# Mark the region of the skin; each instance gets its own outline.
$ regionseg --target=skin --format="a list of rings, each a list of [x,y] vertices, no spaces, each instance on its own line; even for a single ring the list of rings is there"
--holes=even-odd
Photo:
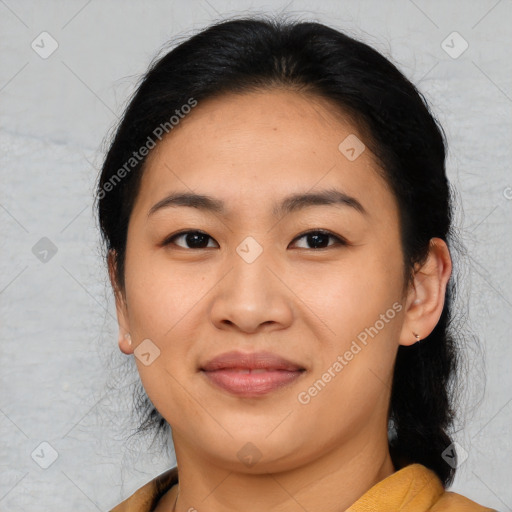
[[[394,361],[398,347],[415,343],[414,331],[423,339],[433,330],[441,315],[451,264],[448,248],[441,239],[433,239],[426,264],[416,269],[412,285],[404,284],[397,204],[368,147],[352,162],[337,147],[350,133],[365,141],[350,119],[322,98],[284,90],[269,90],[204,100],[150,154],[128,227],[124,291],[116,287],[114,258],[108,267],[116,295],[120,350],[129,355],[148,337],[161,353],[148,367],[136,358],[139,374],[148,396],[172,428],[180,481],[176,510],[221,511],[330,512],[345,510],[372,486],[394,472],[387,443],[387,420]],[[307,370],[290,385],[257,398],[240,398],[212,386],[197,368],[213,357],[234,349],[249,351],[268,350],[302,365]],[[395,315],[308,404],[298,402],[298,393],[308,390],[366,328],[373,325],[396,302],[403,307]],[[272,205],[291,193],[313,192],[334,186],[362,203],[366,216],[347,205],[314,205],[278,218],[272,216]],[[207,194],[226,202],[228,217],[185,206],[164,208],[147,217],[152,206],[175,190]],[[197,249],[181,236],[168,246],[160,245],[169,235],[186,229],[203,231],[210,237]],[[264,251],[249,264],[235,250],[248,235],[254,238]],[[300,234],[324,228],[350,242],[345,246],[330,238],[320,240],[320,248]],[[262,457],[249,468],[236,453],[250,441]],[[172,511],[179,487],[174,485],[158,504],[157,511]],[[131,333],[131,346],[124,334]]]

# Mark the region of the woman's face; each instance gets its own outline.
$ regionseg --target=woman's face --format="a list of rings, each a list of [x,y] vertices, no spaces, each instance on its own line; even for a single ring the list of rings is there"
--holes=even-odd
[[[343,453],[348,459],[387,442],[387,416],[393,368],[406,310],[397,203],[385,181],[379,176],[376,162],[358,130],[323,99],[282,90],[223,96],[202,102],[150,153],[129,224],[125,266],[125,305],[118,302],[119,325],[132,336],[132,346],[121,340],[122,352],[135,354],[141,380],[151,401],[171,426],[177,455],[201,457],[226,468],[258,472],[296,467],[328,453]],[[215,372],[202,371],[211,359],[230,351],[249,353],[269,352],[295,364],[301,371],[272,370],[270,360],[260,373],[244,374],[233,368]],[[223,209],[189,206],[176,202],[151,209],[171,194],[195,194],[207,196]],[[323,194],[335,190],[340,192],[340,201],[288,200],[295,195]],[[171,235],[185,231],[201,231],[205,235],[179,235],[164,245]]]

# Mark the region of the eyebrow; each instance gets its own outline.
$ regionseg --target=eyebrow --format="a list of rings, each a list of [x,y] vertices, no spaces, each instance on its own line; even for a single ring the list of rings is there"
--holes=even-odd
[[[328,205],[339,205],[351,207],[363,215],[368,215],[368,213],[361,203],[355,198],[337,189],[328,189],[313,193],[297,193],[286,197],[278,204],[274,204],[272,213],[275,217],[282,216],[311,206]],[[228,215],[224,202],[220,200],[207,195],[184,192],[176,192],[167,196],[152,206],[148,213],[148,217],[159,210],[170,207],[191,207],[224,216]]]

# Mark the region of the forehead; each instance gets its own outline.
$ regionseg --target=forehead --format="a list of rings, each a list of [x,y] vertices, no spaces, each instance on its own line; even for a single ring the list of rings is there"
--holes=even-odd
[[[286,195],[319,189],[337,188],[351,196],[359,196],[360,202],[369,209],[395,209],[394,197],[381,175],[376,160],[364,142],[364,138],[348,116],[328,101],[317,96],[278,89],[240,94],[228,94],[200,102],[150,153],[147,158],[138,198],[137,205],[147,211],[165,195],[176,190],[203,193],[223,199],[228,206],[253,209],[265,203],[274,205],[277,199]],[[354,160],[353,153],[345,154],[347,144],[353,146],[359,155]]]

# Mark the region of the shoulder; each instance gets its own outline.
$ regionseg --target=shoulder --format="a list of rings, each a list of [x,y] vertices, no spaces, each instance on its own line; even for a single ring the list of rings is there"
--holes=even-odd
[[[122,502],[108,512],[151,512],[154,508],[159,500],[174,484],[178,482],[178,471],[176,466],[160,474],[142,486]]]
[[[432,512],[499,512],[494,509],[488,508],[473,501],[462,495],[449,491],[445,491],[440,497],[433,507],[429,510]]]
[[[440,479],[434,471],[420,464],[416,463],[405,466],[382,480],[373,486],[350,507],[346,512],[366,512],[380,510],[389,510],[405,512],[497,512],[490,508],[484,507],[457,493],[445,490]]]

